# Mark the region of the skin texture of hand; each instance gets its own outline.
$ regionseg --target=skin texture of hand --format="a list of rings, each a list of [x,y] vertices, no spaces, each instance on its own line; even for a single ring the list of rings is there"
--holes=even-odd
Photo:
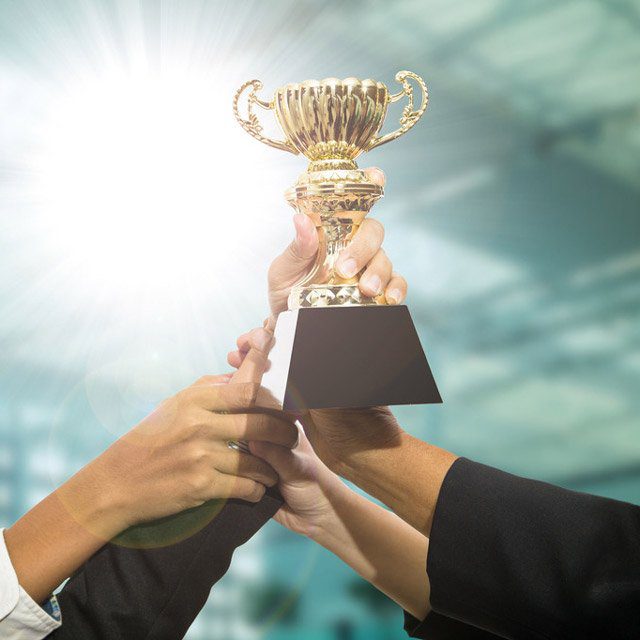
[[[420,440],[404,432],[387,406],[365,409],[327,410],[313,410],[299,418],[317,453],[329,467],[387,505],[406,522],[425,535],[429,535],[441,486],[450,467],[456,459],[456,455]]]
[[[114,501],[124,501],[124,512],[129,514],[129,525],[151,520],[196,506],[215,498],[239,498],[257,503],[264,495],[265,487],[275,485],[277,478],[275,472],[261,460],[228,447],[229,440],[267,440],[292,447],[297,434],[292,424],[276,416],[255,412],[259,385],[255,383],[228,383],[228,378],[212,376],[204,378],[166,401],[131,431],[113,445],[99,460],[99,467],[104,476],[103,485],[114,494]]]
[[[418,618],[423,619],[429,611],[429,584],[425,569],[428,541],[425,537],[395,515],[352,491],[318,459],[305,435],[301,432],[299,444],[294,450],[263,442],[253,442],[250,446],[253,453],[261,457],[277,470],[280,479],[278,486],[285,503],[274,517],[282,525],[295,532],[309,537],[338,556],[362,576]]]
[[[274,516],[275,520],[292,531],[311,538],[315,538],[315,533],[328,525],[327,519],[333,518],[330,495],[343,489],[343,483],[315,454],[303,432],[301,430],[298,444],[294,450],[263,442],[250,442],[250,449],[253,454],[263,459],[272,466],[281,470],[283,474],[279,480],[278,486],[285,503]]]
[[[259,383],[266,364],[266,355],[257,350],[248,352],[242,367],[232,376],[206,376],[160,405],[154,412],[21,518],[4,533],[6,545],[20,584],[36,602],[42,602],[53,590],[106,542],[130,526],[197,506],[213,498],[236,497],[255,502],[261,499],[267,486],[275,485],[278,474],[259,457],[229,449],[228,440],[244,439],[276,443],[280,446],[291,447],[297,442],[298,430],[286,417],[270,410],[268,399],[262,396]]]
[[[393,265],[381,247],[384,237],[384,227],[374,218],[366,218],[351,242],[340,254],[337,267],[345,278],[350,278],[365,268],[359,280],[359,287],[365,295],[376,296],[383,292],[388,304],[401,304],[407,295],[407,284],[404,278],[393,271]],[[268,295],[272,314],[263,325],[273,331],[277,315],[287,309],[287,300],[292,286],[303,279],[313,267],[318,249],[318,233],[310,218],[303,214],[296,214],[293,218],[295,230],[295,237],[282,254],[277,257],[270,266],[268,278]],[[266,339],[260,334],[252,335],[244,334],[237,340],[237,350],[228,353],[228,363],[235,368],[240,367],[251,344],[250,339],[260,342]],[[373,181],[382,186],[386,183],[384,173],[378,168],[369,168],[365,170]],[[259,343],[258,348],[262,349],[263,345]]]
[[[393,272],[391,263],[381,247],[384,236],[384,229],[378,221],[372,218],[366,218],[350,244],[339,256],[337,266],[341,276],[348,278],[355,276],[361,269],[366,268],[359,281],[360,290],[367,296],[376,296],[384,292],[388,302],[392,304],[399,304],[406,296],[406,283],[404,279]],[[318,233],[310,218],[303,214],[296,214],[293,219],[296,233],[295,239],[270,266],[268,278],[269,290],[269,300],[272,314],[276,316],[287,308],[287,300],[291,287],[308,274],[314,263],[318,249]],[[364,169],[375,183],[384,186],[385,180],[383,172],[376,168]]]
[[[411,436],[402,429],[387,406],[361,409],[334,409],[312,410],[298,417],[316,453],[331,470],[348,479],[387,505],[404,520],[425,535],[429,535],[440,489],[447,472],[458,456]],[[239,351],[230,354],[229,361],[242,362],[245,352],[268,345],[273,341],[269,329],[259,328],[244,334],[238,340]]]
[[[306,433],[315,451],[330,469],[342,475],[349,471],[344,461],[348,460],[355,462],[360,456],[366,458],[371,450],[389,449],[399,445],[405,434],[388,407],[374,407],[363,409],[332,409],[312,410],[300,418]],[[237,344],[240,350],[229,354],[229,360],[241,365],[247,352],[252,349],[266,352],[273,339],[269,328],[257,328],[238,337]]]
[[[385,503],[410,524],[425,534],[429,534],[439,492],[445,475],[457,456],[412,437],[402,430],[387,407],[369,409],[349,410],[313,410],[300,418],[313,447],[327,465]],[[285,310],[290,288],[307,273],[313,264],[318,245],[316,230],[306,216],[295,216],[296,239],[271,265],[269,276],[269,297],[273,315],[266,321],[263,329],[256,329],[238,337],[237,350],[228,353],[228,361],[231,366],[240,367],[250,349],[264,351],[272,341],[276,315]],[[380,248],[383,238],[383,228],[370,218],[361,227],[350,244],[342,253],[338,264],[346,277],[369,265],[360,280],[360,287],[368,296],[376,293],[367,284],[370,274],[380,278],[381,286],[389,303],[400,303],[406,295],[406,281],[392,272],[391,264]],[[369,169],[371,177],[380,184],[384,184],[384,175],[376,169]],[[344,265],[355,259],[355,270],[345,269]]]
[[[300,418],[308,437],[319,456],[332,470],[346,478],[349,474],[349,466],[357,463],[360,458],[366,459],[372,450],[376,451],[390,449],[399,446],[405,433],[387,406],[356,409],[333,409],[311,410]]]

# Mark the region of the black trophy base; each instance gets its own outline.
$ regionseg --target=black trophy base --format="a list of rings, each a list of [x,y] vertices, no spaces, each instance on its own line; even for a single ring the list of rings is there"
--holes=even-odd
[[[355,408],[388,405],[442,403],[441,398],[407,306],[363,306],[348,307],[303,308],[282,313],[278,319],[275,332],[275,343],[270,355],[270,365],[261,382],[274,396],[285,411],[299,412],[309,409],[332,408]]]

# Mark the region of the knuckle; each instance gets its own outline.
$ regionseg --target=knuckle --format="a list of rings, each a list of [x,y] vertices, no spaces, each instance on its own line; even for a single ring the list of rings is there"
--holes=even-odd
[[[269,418],[266,414],[257,413],[255,414],[250,414],[249,418],[250,418],[251,429],[254,436],[258,436],[262,433],[268,428],[269,422]]]
[[[236,341],[236,345],[238,349],[241,349],[247,346],[248,338],[251,332],[245,332],[238,337]]]
[[[196,496],[201,496],[206,490],[210,485],[210,483],[208,475],[200,471],[191,473],[188,479],[188,486],[191,493]]]
[[[206,475],[212,466],[208,460],[206,454],[200,449],[196,447],[189,447],[182,455],[180,464],[181,472],[185,474],[189,483],[197,484],[201,475]]]
[[[176,394],[175,398],[178,411],[182,412],[186,410],[190,407],[195,404],[195,391],[193,387],[189,387],[182,390]]]
[[[201,412],[195,410],[190,406],[184,409],[183,412],[182,419],[185,426],[185,429],[189,435],[193,435],[200,433],[208,428],[208,426]]]
[[[285,254],[288,262],[291,262],[295,265],[301,268],[306,266],[312,258],[316,251],[312,251],[310,247],[308,251],[303,251],[306,247],[298,245],[297,241],[292,241],[285,251]]]
[[[384,250],[380,248],[379,255],[379,259],[382,267],[386,271],[389,278],[391,277],[393,265],[390,259]]]
[[[250,481],[246,486],[246,490],[245,497],[249,500],[253,502],[259,502],[264,495],[266,490],[264,486],[258,482]]]
[[[258,383],[243,383],[238,390],[238,398],[242,405],[246,407],[251,407],[255,405],[256,400],[259,387]]]
[[[249,429],[250,423],[250,414],[233,414],[233,427],[234,437],[239,438],[243,438],[247,433]]]
[[[383,240],[385,235],[385,231],[384,227],[381,222],[374,218],[369,218],[364,221],[367,225],[367,229],[372,239],[381,244]]]
[[[208,465],[209,461],[209,454],[207,450],[203,447],[198,444],[191,447],[189,451],[188,457],[192,465],[196,467]]]
[[[294,425],[290,424],[286,424],[284,435],[286,444],[289,447],[294,447],[298,441],[299,437],[298,430]]]

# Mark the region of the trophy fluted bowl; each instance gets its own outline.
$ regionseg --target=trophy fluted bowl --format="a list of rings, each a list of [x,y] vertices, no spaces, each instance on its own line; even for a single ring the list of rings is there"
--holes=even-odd
[[[313,161],[331,159],[353,160],[365,150],[378,133],[384,120],[389,102],[389,93],[385,84],[369,79],[347,78],[343,80],[328,78],[320,81],[310,80],[300,83],[290,83],[278,89],[274,96],[274,109],[279,123],[287,138],[297,151]]]
[[[400,71],[395,79],[403,86],[397,94],[391,94],[385,84],[372,79],[361,80],[352,76],[346,79],[330,78],[286,84],[275,91],[273,99],[267,102],[257,97],[256,92],[263,88],[259,80],[250,80],[241,86],[234,99],[234,112],[237,120],[246,131],[265,144],[297,154],[304,154],[311,162],[310,171],[326,168],[343,169],[356,168],[355,159],[358,155],[399,137],[411,129],[424,113],[428,103],[428,92],[423,79],[410,71]],[[278,122],[285,136],[285,140],[275,140],[264,136],[262,127],[253,110],[254,105],[274,111]],[[383,136],[378,135],[386,116],[388,105],[406,96],[409,100],[403,110],[398,129]],[[241,117],[238,107],[239,98],[248,87],[252,88],[247,101],[248,118]],[[410,79],[419,84],[422,94],[421,105],[415,110],[413,90]]]

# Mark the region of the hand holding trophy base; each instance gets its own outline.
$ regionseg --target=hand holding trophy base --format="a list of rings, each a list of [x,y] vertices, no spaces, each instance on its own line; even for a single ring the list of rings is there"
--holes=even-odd
[[[356,78],[315,80],[289,84],[277,90],[271,103],[256,97],[263,84],[253,79],[241,86],[234,99],[234,113],[241,126],[254,137],[268,145],[296,154],[303,153],[310,161],[308,169],[285,194],[287,201],[298,211],[310,217],[319,232],[319,251],[314,267],[304,279],[293,286],[288,301],[289,310],[278,317],[270,368],[263,378],[263,385],[271,390],[285,410],[300,411],[312,408],[362,407],[379,405],[442,402],[407,308],[387,306],[384,296],[367,297],[358,288],[358,275],[346,280],[336,270],[337,257],[349,243],[375,202],[383,196],[383,187],[373,182],[365,171],[359,169],[355,161],[360,154],[399,137],[412,127],[427,109],[428,93],[423,80],[411,72],[401,71],[395,78],[403,87],[397,94],[390,94],[384,83]],[[255,105],[274,111],[286,138],[280,141],[265,137],[253,109]],[[404,97],[408,98],[397,130],[383,136],[378,135],[384,121],[388,104]],[[409,78],[418,83],[422,92],[421,107],[414,109],[412,86]],[[246,119],[240,115],[238,104],[241,96],[250,87]]]

